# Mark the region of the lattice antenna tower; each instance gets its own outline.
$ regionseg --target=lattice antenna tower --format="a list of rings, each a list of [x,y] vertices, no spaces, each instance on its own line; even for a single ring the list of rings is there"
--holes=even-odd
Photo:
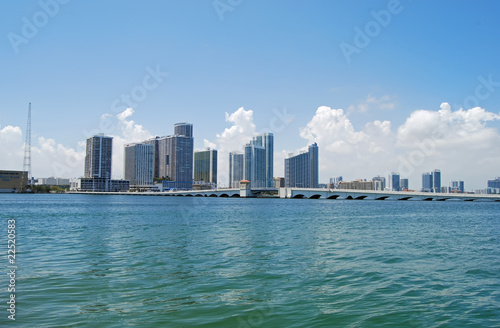
[[[31,184],[31,103],[29,103],[28,114],[26,133],[25,145],[24,154],[23,167],[23,171],[26,171],[28,176],[28,184]]]

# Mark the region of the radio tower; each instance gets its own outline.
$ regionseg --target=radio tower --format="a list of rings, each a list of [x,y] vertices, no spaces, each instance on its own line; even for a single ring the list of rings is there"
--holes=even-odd
[[[29,103],[28,116],[26,132],[25,147],[24,151],[23,170],[27,172],[28,184],[29,186],[31,183],[31,103]]]

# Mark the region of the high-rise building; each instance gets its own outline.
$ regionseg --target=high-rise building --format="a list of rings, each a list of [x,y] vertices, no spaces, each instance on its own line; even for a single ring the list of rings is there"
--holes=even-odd
[[[111,180],[112,154],[112,137],[104,136],[103,134],[99,134],[87,139],[86,150],[84,173],[84,178],[80,178],[80,190],[85,191],[96,191],[100,192],[117,191],[127,191],[129,188],[129,181],[125,180]]]
[[[250,181],[252,187],[261,187],[272,188],[274,184],[273,179],[274,153],[274,137],[272,133],[265,133],[255,137],[245,146],[244,157],[244,178]]]
[[[162,139],[158,136],[155,136],[157,137],[145,141],[142,143],[148,144],[152,144],[154,148],[154,174],[154,178],[161,178],[160,173],[159,167],[160,165],[160,159],[159,161],[160,156],[159,145],[159,140]]]
[[[500,177],[496,177],[496,178],[492,180],[488,180],[487,183],[487,187],[490,188],[496,189],[500,189]]]
[[[112,137],[104,136],[103,134],[99,134],[87,139],[86,146],[85,166],[84,177],[87,178],[96,178],[111,179],[112,155]]]
[[[266,149],[257,142],[252,141],[245,146],[244,157],[244,178],[249,181],[252,188],[262,188],[266,187]]]
[[[433,186],[433,192],[437,193],[441,192],[441,171],[437,169],[430,174],[432,174]]]
[[[154,144],[148,143],[138,143],[134,144],[126,144],[124,150],[124,176],[125,180],[129,180],[131,186],[149,186],[153,185],[155,150]]]
[[[229,186],[232,188],[240,188],[240,181],[244,179],[244,154],[236,152],[231,152],[229,155]]]
[[[422,191],[427,192],[432,192],[437,193],[441,192],[441,171],[437,169],[432,172],[427,172],[422,174]]]
[[[266,154],[265,165],[266,175],[265,179],[267,188],[273,188],[274,186],[273,176],[274,156],[274,137],[272,133],[263,133],[262,136],[262,145],[265,149]]]
[[[464,181],[459,180],[455,180],[450,182],[450,192],[455,193],[464,193],[465,191],[464,185]]]
[[[399,191],[401,190],[400,177],[399,173],[392,172],[389,177],[389,179],[390,187],[392,191]]]
[[[403,191],[407,191],[409,188],[409,181],[406,177],[405,179],[400,179],[400,189]]]
[[[192,189],[193,175],[193,149],[194,143],[193,132],[193,128],[192,124],[186,123],[178,123],[174,125],[174,135],[162,137],[157,137],[143,142],[153,144],[155,149],[154,168],[154,177],[160,179],[164,179],[169,181],[168,186],[175,189]]]
[[[185,122],[181,123],[178,123],[174,125],[174,135],[179,136],[186,136],[184,137],[192,138],[193,136],[193,125],[189,123]]]
[[[194,152],[194,181],[202,181],[206,183],[217,184],[217,150],[209,150],[197,151]]]
[[[285,187],[310,188],[318,188],[318,174],[319,170],[318,161],[318,148],[316,143],[314,143],[308,147],[308,152],[293,156],[285,159]]]
[[[422,189],[420,189],[424,192],[432,192],[433,188],[433,178],[431,173],[427,172],[422,174]]]

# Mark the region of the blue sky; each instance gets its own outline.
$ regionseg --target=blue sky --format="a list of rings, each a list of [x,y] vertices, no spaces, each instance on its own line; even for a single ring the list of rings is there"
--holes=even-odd
[[[368,123],[378,121],[391,121],[391,131],[395,134],[416,110],[438,111],[442,103],[448,102],[454,112],[473,103],[498,116],[500,96],[500,68],[498,61],[500,42],[498,38],[500,3],[493,1],[235,1],[63,1],[1,1],[0,5],[0,129],[10,125],[25,130],[28,101],[33,103],[33,145],[42,149],[37,138],[54,139],[56,153],[59,146],[77,151],[86,131],[98,128],[103,113],[115,115],[129,107],[122,103],[113,113],[113,102],[143,83],[145,76],[155,69],[169,73],[133,107],[134,113],[128,118],[152,135],[166,135],[172,133],[174,122],[189,121],[195,125],[195,148],[203,148],[205,139],[223,148],[224,139],[216,136],[233,125],[224,118],[242,107],[253,114],[250,118],[255,125],[255,132],[269,127],[276,111],[286,111],[293,120],[274,134],[276,152],[295,152],[312,141],[300,133],[314,118],[320,105],[342,110],[355,132],[363,131]],[[349,179],[366,178],[397,169],[398,162],[372,167],[366,162],[366,174],[360,169],[350,169],[333,160],[343,156],[350,161],[367,160],[360,155],[361,150],[340,152],[326,136],[320,145],[321,181],[342,174]],[[469,175],[473,166],[453,169],[448,177],[445,173],[448,163],[430,154],[412,173],[410,185],[418,189],[420,172],[441,168],[445,180],[458,178],[483,179],[476,187],[483,187],[485,179],[500,175],[494,164],[485,165],[482,176]],[[12,33],[22,37],[24,23],[42,19],[47,4],[55,14],[39,24],[38,31],[24,39],[28,42],[12,46]],[[367,28],[375,26],[368,44],[352,55],[348,61],[341,48],[342,43],[355,46],[357,27],[366,34]],[[482,126],[497,132],[486,140],[494,146],[499,126],[497,117],[484,121],[479,117]],[[12,160],[0,160],[1,167],[15,169],[23,164],[18,149],[12,153]],[[399,144],[385,155],[394,157],[412,152],[411,146],[402,149]],[[34,176],[55,175],[47,168],[33,162]],[[383,24],[377,22],[373,13],[392,12],[390,20]],[[481,82],[489,79],[495,83],[482,89],[479,98],[474,94]],[[453,151],[440,143],[436,148],[439,152]],[[489,162],[496,162],[497,149],[489,156]],[[214,4],[232,9],[220,13]],[[12,140],[4,136],[2,150],[7,155],[5,143]]]

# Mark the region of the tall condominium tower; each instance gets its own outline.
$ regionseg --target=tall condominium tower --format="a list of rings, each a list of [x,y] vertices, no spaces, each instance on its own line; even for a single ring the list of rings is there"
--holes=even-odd
[[[136,144],[131,144],[125,145],[124,154],[124,176],[125,180],[129,180],[131,186],[149,186],[153,184],[154,170],[154,161],[155,155],[154,151],[155,149],[154,144],[148,143],[138,143]]]
[[[245,179],[250,181],[252,187],[257,188],[262,188],[266,187],[266,149],[256,143],[252,142],[245,146],[244,159],[244,171]]]
[[[274,138],[272,133],[264,133],[253,138],[251,142],[245,146],[244,159],[244,178],[250,181],[252,187],[263,188],[273,188],[273,171],[274,159],[273,155],[274,151]]]
[[[99,134],[87,139],[86,146],[85,166],[84,173],[84,178],[96,178],[111,179],[112,155],[112,137],[104,136],[103,134]]]
[[[159,158],[160,154],[159,147],[159,141],[162,137],[157,136],[154,138],[150,139],[143,142],[145,144],[149,144],[153,145],[154,149],[154,164],[153,177],[156,178],[161,178],[159,171],[159,165],[160,161]]]
[[[441,171],[437,169],[432,172],[433,186],[433,192],[437,193],[441,192]]]
[[[437,193],[441,192],[441,171],[437,169],[432,172],[427,172],[422,174],[422,191],[427,192],[433,192]]]
[[[424,192],[431,192],[433,188],[433,181],[431,173],[427,172],[422,174],[422,189],[420,189]]]
[[[160,179],[164,178],[170,181],[169,187],[180,189],[192,189],[193,173],[193,148],[194,144],[193,131],[193,125],[188,123],[177,123],[174,127],[174,135],[163,137],[156,137],[145,142],[155,145],[154,177]]]
[[[310,188],[318,188],[319,165],[318,164],[318,147],[316,143],[314,143],[308,147],[308,152],[293,156],[285,159],[285,187]]]
[[[391,190],[394,191],[401,191],[401,189],[400,174],[398,173],[392,172],[389,177],[389,181]]]
[[[194,152],[194,181],[203,181],[206,183],[210,183],[217,184],[217,150],[209,150],[197,151]]]
[[[236,152],[231,152],[229,155],[229,186],[232,188],[240,188],[240,181],[244,179],[244,154]]]

